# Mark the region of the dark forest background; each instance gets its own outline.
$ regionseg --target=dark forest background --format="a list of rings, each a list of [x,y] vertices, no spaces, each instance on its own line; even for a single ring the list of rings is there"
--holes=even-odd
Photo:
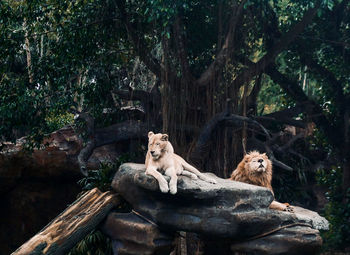
[[[11,212],[22,210],[33,211],[33,215],[45,214],[47,222],[75,198],[81,188],[75,184],[79,178],[84,190],[109,181],[114,162],[102,163],[99,167],[89,167],[90,156],[98,148],[108,145],[116,151],[114,161],[118,163],[126,160],[142,162],[146,153],[147,131],[168,133],[176,152],[203,171],[212,173],[227,179],[245,153],[251,150],[266,152],[272,161],[274,168],[273,186],[278,200],[316,210],[331,222],[331,230],[323,234],[325,250],[348,250],[350,241],[350,130],[350,5],[348,0],[219,0],[215,1],[207,0],[90,0],[4,1],[0,3],[0,143],[1,155],[0,166],[1,194],[3,203],[1,215],[2,227],[29,221],[23,216],[10,221]],[[83,142],[76,154],[77,166],[62,179],[31,179],[29,174],[14,176],[8,173],[18,166],[9,166],[6,160],[10,153],[8,147],[21,137],[23,154],[44,148],[51,133],[62,128],[72,128]],[[28,189],[36,191],[35,184],[41,187],[48,185],[55,188],[45,199],[63,201],[60,210],[34,211],[33,197],[24,202],[20,198]],[[2,238],[9,243],[0,248],[5,252],[12,251],[42,227],[45,222],[40,222],[27,229]],[[72,183],[74,189],[67,197],[58,182]],[[13,200],[14,189],[23,191]],[[99,171],[89,171],[89,179],[83,178],[91,168]],[[20,209],[22,202],[28,209]],[[79,250],[90,249],[82,245]]]

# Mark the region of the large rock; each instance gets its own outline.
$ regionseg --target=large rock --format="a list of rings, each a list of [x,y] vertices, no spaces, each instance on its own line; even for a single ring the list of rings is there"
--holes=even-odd
[[[319,229],[328,230],[328,222],[316,213],[299,207],[295,207],[295,213],[284,212],[268,209],[269,205],[273,199],[271,192],[267,189],[261,187],[219,178],[211,174],[207,174],[217,180],[218,184],[212,184],[199,180],[192,180],[184,176],[179,176],[178,187],[178,193],[174,195],[161,193],[159,190],[157,181],[151,176],[145,174],[145,165],[129,163],[122,165],[116,174],[111,186],[124,197],[134,208],[137,212],[157,223],[163,231],[176,231],[181,230],[201,234],[205,239],[209,236],[216,238],[227,238],[238,240],[243,244],[243,240],[253,239],[258,250],[266,249],[266,245],[258,244],[257,239],[260,243],[268,237],[267,246],[273,247],[269,242],[282,243],[284,252],[288,253],[292,247],[298,243],[300,249],[311,247],[314,249],[321,246],[322,240],[319,235]],[[243,247],[232,244],[231,250],[239,250]],[[298,233],[297,237],[292,237],[291,232]],[[303,237],[308,237],[302,242]]]
[[[235,242],[231,244],[231,251],[252,254],[312,254],[317,253],[322,243],[322,239],[319,234],[318,230],[303,226],[292,226],[294,227],[284,228],[275,233],[265,236],[251,240]]]
[[[151,222],[149,222],[135,213],[119,213],[113,212],[108,215],[102,226],[103,232],[111,238],[114,254],[136,254],[140,255],[163,254],[169,254],[173,248],[173,237],[162,233],[156,225]]]

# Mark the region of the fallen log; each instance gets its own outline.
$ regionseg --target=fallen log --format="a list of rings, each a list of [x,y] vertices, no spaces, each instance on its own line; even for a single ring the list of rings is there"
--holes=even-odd
[[[66,254],[73,248],[75,244],[81,240],[99,224],[106,216],[110,210],[118,204],[119,199],[115,193],[109,192],[102,193],[99,189],[95,188],[93,190],[86,192],[51,222],[42,230],[16,250],[12,255],[17,255],[40,254],[51,255]]]

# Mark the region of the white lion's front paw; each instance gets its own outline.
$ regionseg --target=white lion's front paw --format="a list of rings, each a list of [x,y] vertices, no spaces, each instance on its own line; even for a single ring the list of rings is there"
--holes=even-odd
[[[197,180],[198,178],[198,176],[194,174],[191,174],[190,178],[194,180]]]
[[[176,194],[177,192],[177,186],[175,185],[171,185],[170,188],[170,193],[172,194]]]
[[[218,182],[214,179],[212,178],[208,178],[208,177],[204,180],[207,182],[214,184],[216,184]]]
[[[169,189],[168,183],[159,183],[159,187],[162,193],[168,193]]]

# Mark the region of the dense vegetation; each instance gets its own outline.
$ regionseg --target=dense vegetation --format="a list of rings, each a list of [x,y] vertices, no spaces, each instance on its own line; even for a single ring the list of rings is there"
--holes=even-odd
[[[81,129],[87,140],[94,136],[95,128],[109,126],[116,123],[138,127],[129,138],[145,136],[147,130],[168,132],[177,151],[205,171],[212,171],[222,177],[227,177],[247,149],[257,149],[267,151],[275,166],[274,186],[280,199],[312,207],[314,185],[316,180],[326,188],[328,203],[322,212],[331,222],[332,228],[325,236],[328,249],[344,249],[349,242],[350,151],[350,5],[348,0],[272,0],[268,1],[246,0],[218,0],[145,1],[127,0],[83,0],[11,1],[1,0],[0,8],[0,141],[12,141],[25,135],[30,137],[33,145],[39,144],[44,136],[68,123],[73,123],[75,114],[79,114],[86,123]],[[87,143],[86,153],[82,157],[82,166],[93,149],[104,142],[94,140]],[[110,133],[111,138],[125,134]]]

